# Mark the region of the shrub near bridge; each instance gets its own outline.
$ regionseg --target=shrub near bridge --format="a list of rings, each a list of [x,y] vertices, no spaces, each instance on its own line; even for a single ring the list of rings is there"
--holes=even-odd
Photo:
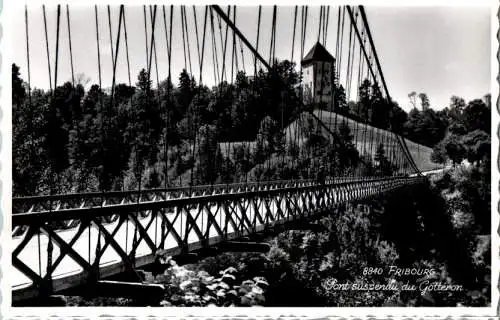
[[[441,176],[437,176],[431,179],[431,186],[433,190],[447,200],[445,204],[445,214],[450,223],[455,237],[460,241],[467,252],[467,259],[471,268],[465,269],[466,275],[471,278],[471,291],[463,293],[463,300],[458,302],[466,305],[483,306],[489,303],[491,280],[490,274],[491,270],[491,236],[490,231],[491,227],[490,212],[490,164],[488,160],[478,165],[464,166],[458,166]]]
[[[147,273],[146,282],[165,284],[165,293],[160,305],[165,306],[248,306],[263,305],[265,302],[264,293],[268,286],[267,281],[262,277],[253,277],[253,279],[242,280],[240,273],[235,267],[229,267],[219,272],[217,277],[211,275],[207,272],[203,270],[191,270],[184,266],[179,266],[175,261],[168,257],[161,261],[168,266],[164,273],[156,276]]]
[[[318,223],[324,227],[324,232],[316,233],[309,231],[301,232],[293,231],[279,236],[276,243],[290,254],[293,276],[310,290],[327,306],[374,306],[383,305],[390,292],[376,291],[337,290],[332,287],[332,283],[344,283],[353,284],[372,283],[385,284],[386,280],[383,275],[372,274],[368,275],[362,273],[366,268],[375,266],[386,269],[398,259],[398,254],[392,244],[386,241],[380,241],[376,234],[375,222],[373,218],[373,208],[366,204],[344,205],[336,212]]]

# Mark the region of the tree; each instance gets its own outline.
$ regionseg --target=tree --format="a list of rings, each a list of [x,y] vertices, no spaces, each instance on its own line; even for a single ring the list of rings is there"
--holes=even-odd
[[[450,134],[445,138],[443,142],[443,146],[446,151],[446,153],[451,160],[452,160],[453,164],[457,164],[461,162],[466,156],[466,150],[461,141],[460,137],[454,134]]]
[[[372,85],[372,91],[371,100],[372,110],[370,120],[371,125],[380,128],[385,129],[389,127],[390,123],[390,115],[391,107],[388,101],[382,97],[382,94],[379,87],[377,83]]]
[[[339,143],[340,145],[335,148],[336,154],[334,157],[335,159],[328,159],[333,162],[336,158],[338,162],[337,167],[342,170],[346,169],[350,167],[354,167],[358,164],[359,158],[359,153],[353,141],[353,136],[347,123],[343,121],[339,126],[338,131]]]
[[[464,109],[466,106],[465,100],[464,99],[457,96],[453,96],[450,98],[450,102],[449,113],[448,113],[450,120],[451,123],[461,121],[462,113]]]
[[[409,139],[421,144],[429,146],[433,146],[445,137],[447,123],[443,121],[441,117],[438,116],[434,110],[429,108],[424,111],[419,111],[415,108],[410,111],[407,122],[405,124],[406,135]]]
[[[20,69],[16,64],[12,64],[12,101],[15,106],[19,107],[21,103],[22,103],[26,95],[26,91],[24,85],[23,86],[23,81],[20,77]]]
[[[270,149],[270,152],[274,152],[276,147],[275,142],[280,139],[277,136],[280,132],[278,125],[278,123],[269,116],[266,116],[266,117],[262,119],[258,133],[261,135],[264,140],[268,145]]]
[[[472,163],[480,164],[484,160],[490,156],[490,133],[491,111],[489,104],[489,96],[485,95],[484,99],[475,99],[466,104],[463,98],[456,96],[451,97],[450,107],[436,113],[437,118],[440,126],[444,127],[448,126],[446,136],[440,143],[435,146],[432,156],[433,161],[443,163],[449,158],[455,165],[465,159]],[[426,130],[432,135],[437,135],[431,128]],[[437,133],[443,132],[441,130]]]
[[[371,82],[367,79],[365,79],[360,86],[359,91],[359,97],[358,102],[359,106],[358,110],[358,115],[362,120],[364,122],[369,122],[371,118],[372,107],[371,105],[372,99],[370,91],[371,86]]]
[[[419,93],[419,95],[418,96],[421,102],[422,111],[425,111],[429,109],[430,105],[429,99],[426,93]]]
[[[372,157],[373,156],[366,154],[360,156],[360,174],[363,176],[372,176],[375,174],[375,170]]]
[[[347,115],[347,104],[345,90],[342,84],[340,84],[334,91],[334,109],[333,111],[338,113],[342,115]]]
[[[409,101],[410,99],[410,104],[412,105],[415,110],[416,108],[416,101],[417,93],[414,91],[413,91],[408,94]]]
[[[132,98],[135,93],[136,89],[135,87],[127,85],[127,84],[122,83],[115,86],[114,97],[116,104],[127,102]],[[150,82],[149,85],[145,83],[140,86],[141,90],[150,90]],[[144,81],[147,82],[147,79],[142,79],[138,81],[140,82]],[[141,88],[142,86],[143,87],[145,86],[148,88]]]
[[[491,146],[490,135],[483,131],[479,130],[475,130],[470,132],[462,138],[462,142],[465,148],[466,155],[468,162],[479,164],[480,161],[490,158],[491,154],[490,150]]]
[[[436,145],[435,145],[431,154],[431,161],[442,164],[447,162],[446,161],[448,160],[448,156],[444,147],[444,144],[441,142]]]
[[[197,145],[194,154],[195,154],[194,175],[196,184],[214,183],[217,178],[219,171],[215,165],[221,165],[220,152],[216,139],[217,133],[215,125],[204,125],[199,128],[197,136]],[[215,158],[219,155],[218,159]]]
[[[179,104],[179,110],[177,110],[177,116],[180,118],[184,117],[193,97],[194,97],[196,84],[193,78],[187,73],[186,69],[183,69],[179,77],[179,85],[177,95],[177,100]]]
[[[391,110],[390,115],[391,113],[390,122],[390,130],[396,133],[401,134],[403,133],[404,125],[408,118],[408,114],[401,108],[399,106],[396,101],[391,101]]]
[[[385,151],[383,143],[380,143],[377,147],[377,148],[374,159],[376,163],[376,168],[375,168],[378,173],[383,176],[391,175],[392,173],[392,165],[388,159],[385,154]]]
[[[347,103],[347,110],[341,111],[340,115],[341,114],[347,116],[357,121],[361,121],[360,117],[358,113],[359,112],[360,104],[352,100]]]
[[[45,128],[46,140],[45,140],[47,151],[51,160],[51,168],[56,172],[61,172],[67,167],[70,162],[68,151],[69,133],[75,125],[74,120],[78,120],[81,115],[80,110],[81,106],[80,101],[83,96],[82,92],[76,91],[71,82],[66,82],[61,86],[55,87],[53,97],[50,101],[46,114]]]
[[[248,88],[249,86],[249,82],[245,72],[243,71],[238,71],[237,75],[236,76],[236,88],[240,90],[243,90]]]
[[[406,136],[411,140],[415,141],[416,142],[420,142],[422,137],[421,138],[422,133],[420,112],[417,108],[413,108],[408,114],[407,120],[405,124],[404,123],[405,136]]]
[[[491,115],[491,111],[483,101],[479,99],[476,99],[469,102],[462,112],[462,122],[467,132],[471,132],[477,130],[481,130],[489,134],[490,133]]]
[[[41,90],[37,89],[32,90],[29,99],[27,99],[25,85],[26,85],[20,76],[19,68],[13,63],[12,68],[12,155],[13,196],[22,196],[33,195],[47,190],[47,185],[40,183],[48,166],[47,154],[44,142],[46,138],[45,133],[45,117],[47,113],[48,103],[48,95]]]
[[[136,85],[139,89],[140,90],[146,93],[147,92],[149,93],[151,90],[152,86],[152,82],[149,75],[147,71],[143,68],[144,69],[141,69],[138,76],[138,80],[136,84]]]
[[[233,151],[235,167],[235,176],[241,178],[245,177],[248,172],[251,168],[252,165],[251,160],[251,153],[248,145],[241,145],[233,146]]]
[[[139,73],[136,85],[138,90],[134,95],[132,101],[132,107],[129,111],[131,120],[128,130],[133,142],[137,147],[137,156],[141,159],[148,159],[148,164],[153,164],[156,160],[160,146],[157,143],[162,132],[162,114],[157,100],[151,87],[152,83],[148,74],[144,68]]]

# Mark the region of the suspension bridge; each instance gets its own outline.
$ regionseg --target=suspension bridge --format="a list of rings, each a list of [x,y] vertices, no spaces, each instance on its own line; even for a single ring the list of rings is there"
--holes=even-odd
[[[72,102],[58,97],[58,75],[64,58],[70,67],[72,92],[76,91],[75,76],[78,61],[73,61],[72,36],[93,38],[97,55],[96,68],[99,81],[95,102],[100,119],[99,140],[90,147],[99,150],[95,170],[98,174],[97,188],[91,191],[87,181],[73,181],[76,187],[61,189],[61,172],[54,152],[49,156],[47,189],[43,192],[15,195],[12,201],[12,267],[8,274],[14,302],[54,294],[86,284],[99,283],[111,276],[126,273],[134,275],[137,269],[154,264],[161,255],[178,256],[212,248],[249,249],[252,236],[279,228],[291,228],[328,214],[340,204],[365,199],[425,181],[424,171],[434,169],[414,160],[420,156],[428,158],[425,147],[416,151],[415,144],[405,139],[392,119],[394,109],[363,6],[321,7],[261,7],[211,6],[199,7],[149,6],[130,8],[92,7],[90,11],[95,21],[94,29],[88,26],[76,33],[71,18],[78,11],[59,5],[51,11],[44,6],[38,10],[25,9],[28,104],[33,103],[30,76],[33,40],[39,37],[45,45],[49,86],[46,103],[49,111],[69,109]],[[124,136],[127,128],[113,125],[114,116],[141,101],[146,116],[139,112],[125,120],[139,127],[129,141],[133,183],[110,183],[108,172],[118,165],[120,155],[107,146],[117,143],[114,138]],[[127,31],[127,18],[133,10],[143,13],[144,41],[143,81],[136,96],[121,97],[118,88],[119,72],[125,72],[124,80],[131,87],[132,46]],[[182,70],[191,84],[191,96],[180,116],[176,114],[174,99],[182,102],[182,91],[174,89],[172,75]],[[240,123],[235,123],[236,116],[223,121],[205,113],[220,109],[237,114],[241,111]],[[34,30],[29,24],[35,13],[43,16],[44,28]],[[153,185],[147,171],[159,163],[163,166],[154,172],[159,177]],[[110,46],[110,60],[105,67],[103,42]],[[244,119],[255,117],[260,127],[251,128]],[[249,23],[248,12],[243,15],[238,10],[253,11],[257,21]],[[50,35],[47,25],[51,20],[55,26],[55,37]],[[107,71],[111,75],[109,84],[102,83]],[[166,83],[159,80],[162,73],[168,77]],[[77,134],[85,130],[75,124]],[[76,123],[85,117],[75,115]],[[279,33],[286,29],[288,38]],[[62,54],[63,43],[68,49]]]

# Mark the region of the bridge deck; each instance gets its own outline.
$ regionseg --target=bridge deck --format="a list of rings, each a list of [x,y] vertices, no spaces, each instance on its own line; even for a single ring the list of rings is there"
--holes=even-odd
[[[125,198],[118,204],[97,207],[60,209],[56,210],[14,214],[13,219],[13,270],[8,274],[13,291],[13,301],[36,296],[49,284],[51,292],[57,292],[89,281],[90,276],[99,279],[152,263],[158,254],[174,255],[214,245],[218,243],[258,232],[276,225],[314,215],[325,211],[342,202],[364,198],[408,184],[420,181],[421,177],[398,177],[363,180],[355,180],[318,185],[310,182],[287,182],[286,187],[274,185],[261,185],[255,190],[239,191],[227,188],[226,193],[216,194],[209,190],[195,196],[171,199],[153,198],[148,201],[128,202]]]

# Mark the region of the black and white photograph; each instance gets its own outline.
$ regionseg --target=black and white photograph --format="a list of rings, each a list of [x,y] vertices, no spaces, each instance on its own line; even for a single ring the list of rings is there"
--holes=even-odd
[[[496,310],[498,244],[495,220],[498,190],[496,159],[499,140],[491,134],[497,131],[497,73],[496,48],[497,4],[483,1],[459,5],[409,5],[274,3],[223,4],[39,2],[21,2],[1,14],[9,14],[10,59],[3,59],[3,72],[11,68],[11,86],[1,94],[11,94],[11,165],[1,167],[12,172],[11,195],[4,230],[8,239],[1,249],[11,260],[2,267],[3,297],[10,296],[8,308],[19,314],[26,307],[43,307],[41,312],[52,312],[54,307],[118,307],[128,310],[151,306],[160,315],[185,307],[212,307],[208,313],[240,307],[376,307],[407,310],[408,314],[423,308],[444,307],[483,310]],[[73,314],[85,315],[87,309],[74,309]]]

